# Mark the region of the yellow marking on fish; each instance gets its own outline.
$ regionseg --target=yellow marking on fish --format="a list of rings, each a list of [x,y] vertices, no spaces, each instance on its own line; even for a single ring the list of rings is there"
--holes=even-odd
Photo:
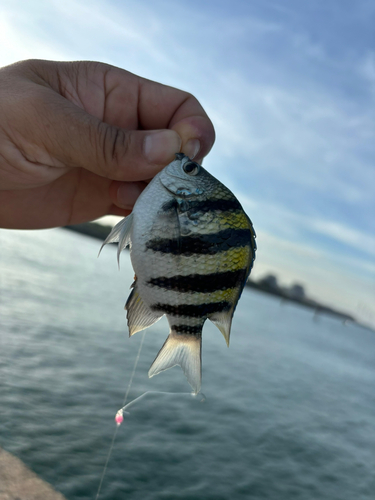
[[[242,210],[234,210],[222,212],[217,210],[209,211],[205,213],[200,217],[199,222],[196,226],[190,226],[189,228],[192,234],[204,235],[205,234],[214,234],[220,232],[221,230],[229,228],[234,230],[239,229],[247,229],[252,230],[251,226],[245,214]]]
[[[251,248],[247,247],[240,247],[231,249],[225,252],[218,254],[220,257],[218,260],[217,272],[232,271],[247,268],[249,260],[252,256]]]
[[[203,275],[217,272],[234,271],[247,268],[253,257],[251,248],[248,246],[243,247],[237,247],[212,255],[203,254],[190,256],[182,255],[178,256],[178,265],[179,269],[178,273],[182,276],[192,274],[192,268],[195,273]],[[157,278],[160,274],[160,269],[163,269],[163,274],[166,278],[177,275],[175,268],[169,269],[165,266],[165,254],[155,254],[153,257],[153,267],[155,271],[147,276],[147,280],[151,278]]]
[[[242,229],[246,229],[251,228],[249,224],[248,219],[245,214],[241,209],[236,211],[230,211],[221,213],[218,217],[220,225],[224,228]]]
[[[219,290],[211,292],[178,292],[179,304],[192,305],[200,305],[205,304],[207,305],[211,303],[226,301],[232,304],[237,300],[238,295],[239,291],[239,287],[234,287],[223,290]],[[174,291],[170,291],[162,290],[159,296],[168,303],[171,303],[176,296]]]
[[[204,294],[201,294],[206,296],[206,303],[224,301],[233,302],[233,298],[238,294],[238,289],[236,288],[230,288],[225,290],[220,290]]]
[[[232,192],[223,185],[219,184],[218,183],[217,187],[212,190],[209,196],[210,200],[218,200],[222,199],[225,200],[236,199]]]

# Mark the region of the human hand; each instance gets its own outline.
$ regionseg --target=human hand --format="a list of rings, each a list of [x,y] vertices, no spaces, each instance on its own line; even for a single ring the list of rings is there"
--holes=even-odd
[[[60,62],[29,60],[0,69],[0,228],[34,229],[68,225],[95,219],[106,214],[127,215],[149,179],[173,159],[175,153],[181,151],[191,157],[202,159],[210,150],[214,141],[214,129],[207,115],[197,100],[190,94],[137,76],[121,69],[105,64],[93,62]]]

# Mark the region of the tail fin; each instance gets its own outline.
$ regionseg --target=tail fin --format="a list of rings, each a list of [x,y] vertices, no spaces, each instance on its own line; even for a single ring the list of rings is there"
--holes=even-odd
[[[180,365],[189,383],[196,394],[200,391],[201,385],[201,335],[177,335],[172,331],[152,364],[148,373],[150,378],[167,369],[176,365]]]

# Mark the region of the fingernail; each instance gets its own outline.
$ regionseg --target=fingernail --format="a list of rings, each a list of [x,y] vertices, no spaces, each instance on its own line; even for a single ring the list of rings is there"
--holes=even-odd
[[[195,157],[198,153],[200,149],[200,141],[197,139],[190,139],[185,145],[182,150],[184,154],[190,158],[190,159],[194,159]]]
[[[165,130],[161,131],[156,131],[147,135],[144,139],[143,146],[143,152],[146,158],[150,163],[165,164],[173,159],[174,154],[180,151],[182,141],[178,134],[174,131],[170,130]]]
[[[145,186],[140,183],[123,183],[118,187],[117,194],[117,206],[124,208],[131,209],[139,196],[142,192]]]

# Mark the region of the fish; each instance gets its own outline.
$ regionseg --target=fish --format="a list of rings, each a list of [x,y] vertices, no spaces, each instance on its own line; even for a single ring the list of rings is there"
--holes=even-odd
[[[174,160],[155,176],[138,198],[131,213],[114,227],[102,246],[118,241],[117,260],[124,248],[130,246],[130,256],[135,275],[130,294],[125,305],[130,336],[151,326],[163,316],[167,318],[170,330],[168,337],[151,366],[148,373],[150,378],[176,365],[180,365],[195,394],[201,390],[202,367],[201,354],[203,324],[208,319],[220,330],[228,346],[233,316],[237,304],[254,263],[256,247],[255,239],[256,235],[251,221],[232,192],[199,164],[182,153],[177,153]]]

